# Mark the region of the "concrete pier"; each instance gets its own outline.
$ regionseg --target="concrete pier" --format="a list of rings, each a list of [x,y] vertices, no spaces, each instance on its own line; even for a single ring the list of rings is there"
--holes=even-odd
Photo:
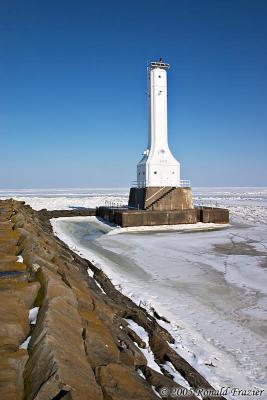
[[[207,207],[198,207],[190,209],[166,211],[140,210],[125,208],[100,207],[96,209],[96,216],[100,217],[108,222],[113,223],[122,227],[145,226],[167,225],[186,224],[193,224],[198,222],[213,223],[219,223],[224,224],[229,222],[229,213],[228,209]]]

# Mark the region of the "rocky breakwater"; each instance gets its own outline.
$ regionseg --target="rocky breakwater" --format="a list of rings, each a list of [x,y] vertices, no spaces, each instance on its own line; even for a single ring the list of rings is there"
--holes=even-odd
[[[210,385],[196,370],[174,351],[171,345],[174,341],[170,334],[156,322],[161,317],[155,313],[154,317],[116,290],[107,276],[89,262],[71,251],[66,245],[53,235],[48,213],[44,211],[37,212],[20,202],[9,200],[0,202],[0,400],[34,400],[63,399],[84,400],[151,400],[161,398],[177,398],[198,399],[194,393],[198,388],[213,389]],[[187,396],[179,395],[183,387],[181,380],[189,388]],[[215,398],[207,395],[205,399]],[[176,389],[176,396],[172,395]]]

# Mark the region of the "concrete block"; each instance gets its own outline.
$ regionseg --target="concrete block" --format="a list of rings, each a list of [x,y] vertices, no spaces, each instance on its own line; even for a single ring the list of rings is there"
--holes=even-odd
[[[169,187],[147,187],[145,188],[131,188],[130,191],[128,206],[131,208],[142,210],[165,211],[179,210],[188,209],[193,209],[192,195],[191,188]]]

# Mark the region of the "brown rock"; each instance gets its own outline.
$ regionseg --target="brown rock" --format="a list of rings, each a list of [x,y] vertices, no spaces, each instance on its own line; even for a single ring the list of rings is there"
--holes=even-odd
[[[13,255],[9,255],[2,253],[0,253],[0,263],[3,262],[17,262],[17,258],[18,260],[17,256]]]
[[[147,361],[145,357],[138,347],[134,345],[131,341],[127,342],[121,342],[120,362],[126,365],[134,367],[142,367],[146,365]]]
[[[16,298],[16,301],[18,301],[24,304],[27,309],[31,308],[36,298],[38,292],[40,288],[40,286],[39,282],[17,282],[19,283],[11,282],[1,282],[0,285],[0,297],[3,293],[10,298]]]
[[[15,245],[9,242],[3,241],[0,240],[0,253],[11,255],[15,255],[19,254],[19,250],[18,246]]]
[[[83,322],[84,329],[84,333],[83,333],[86,346],[86,353],[92,367],[94,368],[101,365],[106,365],[113,362],[118,362],[119,358],[119,350],[115,343],[114,344],[115,340],[107,326],[102,322],[94,312],[88,312],[82,312],[81,314]]]
[[[175,382],[170,378],[148,367],[144,367],[142,370],[149,384],[154,386],[156,390],[160,393],[161,389],[165,389],[164,399],[171,400],[175,398],[179,399],[190,400],[195,400],[199,399],[190,391],[187,391],[184,387],[180,385]],[[178,397],[177,393],[181,393],[182,395]],[[183,391],[182,393],[181,388]],[[166,390],[167,387],[167,392]]]
[[[6,221],[4,222],[0,222],[0,232],[2,231],[11,230],[13,228],[14,224],[10,221]]]
[[[104,400],[158,400],[158,398],[149,385],[136,373],[134,369],[120,364],[109,364],[108,366],[98,367],[96,370],[96,377],[103,390]]]
[[[13,214],[13,210],[7,211],[0,210],[0,222],[6,222],[10,220]]]
[[[40,237],[38,241],[35,235],[29,235],[19,242],[19,254],[23,254],[22,255],[26,263],[27,263],[29,257],[36,257],[37,255],[47,261],[51,261],[53,258],[55,254],[52,247],[48,248]]]
[[[20,237],[20,233],[17,231],[10,230],[6,230],[4,231],[0,231],[0,243],[3,243],[8,242],[8,243],[16,245],[18,242]]]
[[[117,328],[117,336],[119,340],[120,358],[121,363],[137,368],[139,368],[147,365],[147,361],[144,355],[139,348],[139,343],[144,349],[145,344],[136,334],[135,339],[137,340],[132,340],[129,334],[130,330],[123,319],[121,324]],[[120,329],[120,326],[123,326],[123,329]],[[137,347],[136,342],[138,345]]]
[[[115,317],[117,313],[121,312],[121,307],[110,301],[108,297],[104,295],[104,301],[103,298],[102,293],[100,293],[100,296],[95,295],[93,290],[92,292],[93,300],[94,300],[95,308],[96,313],[98,313],[104,321],[106,325],[112,325]],[[93,288],[97,285],[93,282]]]
[[[9,349],[10,350],[15,351],[24,340],[29,333],[28,312],[23,303],[18,303],[16,298],[8,298],[1,294],[0,301],[0,312],[1,316],[0,335],[0,349],[5,350]]]
[[[155,356],[159,362],[164,362],[164,357],[165,355],[168,351],[169,347],[167,342],[162,338],[160,334],[154,332],[153,335],[150,336],[149,342],[151,349],[152,349]]]
[[[25,264],[20,262],[10,262],[2,260],[0,260],[0,270],[1,272],[8,271],[18,271],[25,272],[27,268]]]
[[[7,400],[22,400],[24,396],[24,392],[23,371],[28,358],[28,354],[26,350],[20,350],[13,352],[7,352],[1,353],[0,364],[0,399]]]
[[[0,313],[1,317],[0,332],[0,349],[13,351],[17,350],[20,344],[25,340],[29,333],[30,328],[28,318],[29,309],[33,303],[40,285],[37,283],[27,284],[21,285],[12,283],[12,287],[6,288],[4,290],[2,282],[0,293]],[[19,287],[19,291],[15,289]]]
[[[101,390],[97,384],[92,370],[87,360],[82,335],[82,326],[76,298],[70,288],[60,279],[59,275],[46,270],[39,270],[37,274],[43,286],[43,293],[44,299],[38,317],[38,322],[33,332],[29,347],[30,359],[26,366],[25,375],[25,387],[27,400],[35,399],[38,400],[45,400],[53,398],[63,391],[69,392],[70,398],[80,400],[86,399],[99,400],[103,399]]]

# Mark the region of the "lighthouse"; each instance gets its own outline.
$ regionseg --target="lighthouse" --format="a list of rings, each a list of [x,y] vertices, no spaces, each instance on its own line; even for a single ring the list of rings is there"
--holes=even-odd
[[[139,188],[144,187],[153,187],[180,186],[180,163],[174,157],[169,149],[168,140],[167,83],[167,72],[170,66],[161,59],[157,62],[150,62],[147,68],[147,88],[148,110],[148,143],[147,148],[144,152],[141,160],[137,165],[137,185]]]
[[[171,153],[168,143],[167,98],[167,72],[170,66],[161,60],[149,63],[147,70],[148,128],[148,143],[141,160],[137,165],[137,179],[131,186],[129,195],[128,206],[102,206],[96,209],[96,215],[105,220],[123,227],[151,226],[164,225],[193,224],[198,222],[229,223],[229,210],[210,207],[194,207],[190,181],[180,179],[180,164]]]
[[[155,62],[150,62],[147,68],[147,88],[148,110],[148,143],[141,160],[137,165],[137,179],[130,189],[128,207],[132,209],[158,211],[169,211],[189,209],[193,209],[192,195],[189,181],[180,180],[180,164],[175,158],[171,152],[168,143],[168,123],[167,100],[167,72],[170,66],[161,59]]]

